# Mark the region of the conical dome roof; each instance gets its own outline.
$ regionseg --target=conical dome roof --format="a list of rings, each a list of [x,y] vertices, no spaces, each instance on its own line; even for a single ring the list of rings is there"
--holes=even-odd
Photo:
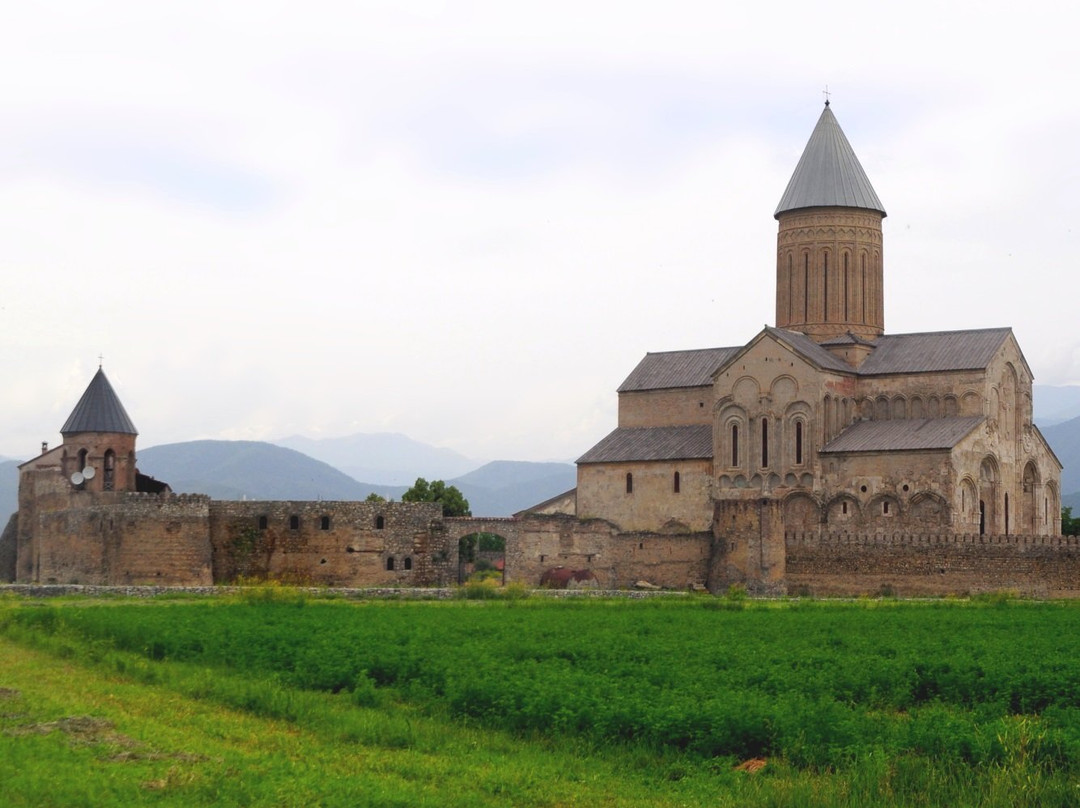
[[[784,212],[807,207],[847,207],[874,210],[886,215],[882,205],[851,146],[827,103],[774,214],[777,218]]]
[[[138,435],[136,429],[101,368],[100,367],[61,430],[62,435],[86,432],[115,433]]]

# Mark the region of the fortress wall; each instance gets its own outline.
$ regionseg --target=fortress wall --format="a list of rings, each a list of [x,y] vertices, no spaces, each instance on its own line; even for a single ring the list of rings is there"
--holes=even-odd
[[[1080,597],[1080,538],[1057,536],[996,536],[961,534],[928,534],[882,533],[835,534],[795,533],[786,535],[786,583],[789,594],[838,595],[877,594],[884,591],[901,596],[934,596],[1008,590],[1032,597]]]
[[[112,585],[207,585],[211,583],[210,546],[208,540],[208,498],[197,496],[164,496],[128,493],[94,493],[73,490],[62,504],[52,497],[47,508],[40,504],[34,515],[32,554],[29,560],[34,580],[45,583],[68,583]]]
[[[272,578],[291,582],[330,586],[410,586],[441,585],[456,580],[457,544],[444,530],[439,503],[323,502],[295,501],[214,501],[210,507],[210,534],[213,551],[214,581],[224,583],[243,578]]]

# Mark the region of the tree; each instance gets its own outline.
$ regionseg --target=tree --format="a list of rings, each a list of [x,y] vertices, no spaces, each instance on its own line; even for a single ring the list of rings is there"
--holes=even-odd
[[[1061,535],[1080,535],[1080,516],[1076,517],[1071,516],[1072,508],[1067,506],[1062,508],[1061,519]]]
[[[442,504],[443,516],[449,517],[456,516],[471,516],[470,505],[460,491],[454,486],[447,486],[443,480],[437,480],[430,483],[421,476],[402,496],[402,502],[438,502]]]
[[[376,492],[372,492],[363,500],[366,502],[387,502],[386,498]]]

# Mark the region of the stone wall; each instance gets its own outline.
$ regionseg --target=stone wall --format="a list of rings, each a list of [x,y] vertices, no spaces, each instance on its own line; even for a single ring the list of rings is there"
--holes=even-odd
[[[664,532],[688,532],[709,530],[712,518],[712,462],[707,459],[656,461],[582,464],[578,467],[577,512],[582,518],[601,517],[616,524],[624,531],[657,530]],[[679,491],[675,490],[674,481],[676,472],[679,476]],[[627,484],[628,473],[632,481],[629,492]]]
[[[443,585],[456,581],[457,541],[445,531],[439,503],[402,503],[278,501],[214,501],[210,507],[210,538],[213,548],[213,580],[223,583],[245,578],[256,580],[270,578],[296,583],[332,586],[418,586]]]
[[[1009,536],[991,535],[878,533],[873,534],[793,533],[786,536],[786,585],[790,594],[847,595],[891,593],[900,596],[960,595],[989,591],[1008,590],[1032,597],[1080,597],[1080,538],[1069,536]]]
[[[618,402],[618,427],[639,427],[705,425],[710,424],[712,415],[713,391],[711,386],[642,391],[620,392]]]
[[[638,532],[622,532],[615,524],[599,519],[580,520],[566,515],[529,515],[519,519],[446,519],[451,535],[459,537],[475,532],[497,533],[506,540],[505,581],[520,583],[530,587],[538,586],[544,572],[557,567],[592,571],[604,590],[631,587],[641,580],[674,590],[706,585],[713,542],[711,532],[684,532],[669,534]]]
[[[208,497],[192,495],[163,496],[127,492],[95,494],[83,491],[72,491],[62,503],[54,500],[34,512],[32,524],[25,526],[32,532],[32,541],[28,546],[30,575],[19,578],[44,583],[72,583],[114,585],[206,585],[211,583],[211,558],[208,537]]]

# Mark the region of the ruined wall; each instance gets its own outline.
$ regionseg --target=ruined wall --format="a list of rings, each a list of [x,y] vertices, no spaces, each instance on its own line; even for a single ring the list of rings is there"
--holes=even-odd
[[[708,530],[712,519],[711,495],[712,465],[710,459],[583,464],[578,466],[577,514],[583,518],[601,517],[616,524],[625,531],[691,532]],[[678,473],[679,491],[675,490],[675,473]],[[628,491],[627,474],[632,479]]]
[[[620,392],[618,400],[618,427],[639,427],[704,425],[710,423],[713,391],[711,387],[687,388]]]
[[[214,581],[225,583],[241,578],[260,579],[270,578],[298,583],[332,586],[414,586],[443,585],[456,581],[457,541],[446,532],[439,503],[214,501],[210,507],[210,537],[213,548]]]
[[[447,520],[455,536],[480,531],[496,533],[506,539],[506,583],[518,582],[528,586],[537,586],[544,572],[555,567],[592,571],[602,587],[613,589],[631,587],[640,580],[676,590],[706,585],[713,540],[710,532],[685,532],[670,534],[647,532],[621,532],[616,525],[601,519],[581,520],[565,515],[541,516],[531,515],[519,520]]]
[[[964,594],[1008,589],[1032,597],[1080,597],[1080,537],[959,535],[797,533],[786,536],[786,585],[790,594],[851,595],[889,593],[901,596]]]

